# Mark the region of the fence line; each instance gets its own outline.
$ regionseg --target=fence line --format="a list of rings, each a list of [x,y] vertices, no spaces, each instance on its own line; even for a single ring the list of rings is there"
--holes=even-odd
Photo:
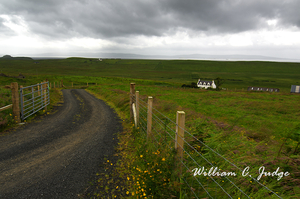
[[[67,88],[65,87],[69,88],[72,87],[70,88],[76,87],[74,88],[79,87],[88,87],[92,85],[96,85],[97,87],[98,83],[97,82],[95,83],[86,82],[86,84],[81,83],[77,84],[76,84],[73,82],[67,82],[67,83],[65,82],[64,84],[63,80],[61,80],[59,81],[49,82],[49,88],[63,88],[61,87]]]
[[[135,125],[141,128],[141,133],[144,133],[148,138],[150,133],[153,141],[158,145],[162,144],[167,145],[170,150],[174,149],[172,142],[177,148],[177,155],[179,158],[178,165],[180,176],[190,193],[185,193],[188,197],[192,196],[198,198],[208,197],[211,198],[224,198],[222,197],[232,198],[237,196],[242,197],[251,198],[253,193],[252,181],[246,180],[246,178],[256,182],[255,187],[258,187],[258,191],[264,193],[265,197],[270,197],[274,196],[278,198],[282,198],[280,196],[251,176],[244,176],[244,181],[241,177],[236,181],[233,175],[224,176],[214,175],[208,175],[210,171],[206,170],[207,176],[195,175],[198,168],[199,169],[203,168],[202,173],[203,175],[204,166],[209,166],[212,168],[216,166],[216,162],[225,167],[233,174],[235,169],[242,173],[243,170],[193,135],[184,128],[184,123],[179,124],[179,113],[184,115],[184,111],[177,111],[176,123],[165,115],[153,107],[152,102],[153,98],[149,96],[147,102],[135,95],[135,84],[131,84],[130,89],[130,108],[133,114],[131,117],[134,118]],[[134,103],[135,110],[140,109],[139,113],[133,111],[132,106]],[[195,143],[201,144],[200,150],[195,147]],[[213,173],[225,173],[219,169]],[[195,190],[195,185],[202,190]],[[244,183],[242,188],[239,184]],[[185,168],[185,172],[180,171]],[[148,117],[150,113],[152,117]],[[181,143],[177,141],[181,139]],[[180,130],[183,134],[179,133]],[[194,175],[192,174],[195,169]]]
[[[35,85],[24,87],[21,85],[19,90],[18,82],[13,82],[10,86],[12,93],[12,104],[1,107],[0,110],[1,111],[11,108],[12,108],[13,115],[14,119],[17,123],[20,123],[22,117],[22,120],[30,116],[43,108],[47,109],[47,105],[50,105],[49,83],[43,82]],[[33,111],[34,112],[29,115],[25,116],[25,114],[29,112],[29,111]],[[26,91],[30,88],[31,88],[31,92]]]

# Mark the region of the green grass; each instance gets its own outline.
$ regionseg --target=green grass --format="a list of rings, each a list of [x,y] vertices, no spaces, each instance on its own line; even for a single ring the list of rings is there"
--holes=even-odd
[[[186,130],[238,166],[244,168],[246,164],[251,166],[251,172],[257,173],[259,167],[264,165],[270,171],[275,171],[279,166],[281,171],[289,171],[291,175],[278,181],[273,177],[266,177],[259,181],[265,184],[284,198],[299,197],[300,193],[299,166],[300,161],[299,150],[295,151],[298,143],[296,134],[299,123],[300,95],[288,93],[292,84],[299,84],[298,75],[300,71],[300,63],[252,62],[232,62],[165,60],[105,60],[100,62],[95,59],[71,58],[63,60],[40,60],[38,64],[25,60],[0,60],[1,72],[15,76],[21,73],[27,77],[23,79],[17,79],[9,77],[0,77],[0,85],[7,85],[16,80],[20,85],[26,86],[48,79],[51,83],[63,81],[64,85],[70,88],[72,81],[76,88],[86,88],[86,83],[89,82],[88,90],[95,93],[114,107],[122,118],[126,127],[126,134],[120,134],[120,153],[123,163],[119,162],[117,171],[125,180],[129,177],[128,184],[130,191],[122,195],[131,195],[134,199],[137,194],[158,197],[155,193],[165,197],[173,195],[177,197],[190,197],[189,192],[186,186],[171,172],[173,167],[171,152],[160,148],[158,157],[156,146],[146,144],[141,129],[133,130],[129,120],[129,84],[134,81],[141,98],[147,102],[147,96],[154,96],[154,107],[168,117],[175,121],[176,110],[183,110],[186,114]],[[180,86],[185,83],[196,82],[198,78],[205,79],[214,79],[219,76],[226,80],[223,86],[231,91],[209,91],[197,89],[184,89]],[[217,166],[225,170],[230,166],[210,152],[202,145],[187,136],[188,141],[194,148]],[[242,176],[233,180],[241,183],[253,198],[269,197],[257,190],[257,186]],[[256,92],[245,92],[247,86],[256,86],[280,88],[280,93]],[[157,163],[155,170],[160,169],[163,173],[153,174],[154,178],[147,176],[150,171],[147,165],[151,162]],[[0,102],[4,105],[9,104],[10,97],[8,91],[1,88],[0,93],[2,97]],[[193,150],[186,148],[197,161],[202,161]],[[145,182],[147,190],[138,185],[136,178],[140,178],[139,183]],[[232,185],[219,179],[227,189],[231,189]],[[1,116],[3,122],[10,112],[5,112],[5,116]],[[141,174],[140,169],[145,173],[141,177],[137,177]],[[190,167],[197,166],[190,161]],[[210,165],[202,163],[206,167],[210,167]]]
[[[249,86],[274,87],[286,92],[290,91],[291,85],[299,84],[299,80],[298,75],[300,71],[300,63],[289,63],[249,61],[229,62],[186,60],[107,60],[99,61],[96,59],[72,58],[67,59],[51,60],[38,60],[38,64],[34,63],[37,61],[21,60],[10,60],[0,59],[1,72],[13,75],[22,74],[48,75],[79,76],[106,77],[118,77],[140,79],[148,79],[157,81],[170,82],[178,86],[187,83],[195,82],[200,78],[210,80],[220,77],[226,80],[223,87],[233,89],[245,89]]]

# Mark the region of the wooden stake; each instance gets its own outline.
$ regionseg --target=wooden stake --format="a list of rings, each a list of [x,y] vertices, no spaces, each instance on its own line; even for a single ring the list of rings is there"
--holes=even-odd
[[[133,98],[135,93],[135,83],[131,83],[130,86],[130,121],[133,122],[133,114],[132,105],[134,102]]]
[[[38,96],[40,96],[40,86],[39,85],[37,86],[38,90]],[[39,83],[38,82],[38,84],[39,84]],[[42,87],[41,88],[42,90]]]
[[[175,144],[175,148],[177,151],[178,158],[182,161],[183,157],[184,141],[184,137],[185,119],[185,112],[183,111],[177,111],[176,118],[176,127]],[[181,176],[182,170],[182,165],[180,161],[180,168],[179,173]]]
[[[135,92],[136,102],[136,115],[137,125],[139,125],[139,91],[137,91]]]
[[[150,96],[148,98],[148,106],[147,121],[147,138],[148,140],[151,136],[152,138],[152,112],[153,98],[154,97]]]
[[[13,82],[14,83],[11,83],[12,98],[13,108],[13,115],[16,122],[18,123],[22,122],[20,120],[20,114],[19,101],[18,84],[17,82]]]

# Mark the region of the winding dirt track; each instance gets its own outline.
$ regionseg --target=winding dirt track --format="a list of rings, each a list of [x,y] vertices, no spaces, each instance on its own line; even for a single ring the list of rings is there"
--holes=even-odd
[[[63,90],[64,101],[63,106],[58,107],[58,111],[53,114],[45,116],[41,121],[28,124],[16,131],[6,136],[0,137],[0,198],[74,198],[85,189],[89,181],[94,176],[106,157],[111,157],[114,153],[114,147],[117,143],[117,133],[121,131],[122,127],[120,121],[115,113],[102,101],[89,94],[84,90],[79,89],[77,90]]]

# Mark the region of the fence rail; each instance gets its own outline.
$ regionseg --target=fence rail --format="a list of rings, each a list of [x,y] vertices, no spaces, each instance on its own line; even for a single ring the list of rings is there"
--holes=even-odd
[[[96,82],[97,83],[92,83],[86,82],[86,84],[78,83],[71,82],[63,83],[63,80],[58,81],[50,82],[49,85],[50,88],[60,88],[65,87],[63,88],[83,87],[87,87],[92,85],[96,85],[97,87],[98,83]]]
[[[11,104],[0,108],[0,111],[6,110],[7,109],[12,108],[13,105]]]
[[[135,90],[135,84],[130,84],[130,108],[132,120],[134,120],[136,127],[140,127],[141,131],[146,136],[144,137],[151,140],[158,146],[163,145],[166,150],[172,150],[176,149],[178,158],[178,173],[184,184],[185,189],[190,191],[184,194],[188,198],[256,198],[257,194],[266,198],[281,198],[279,195],[250,175],[240,175],[245,171],[216,151],[185,129],[185,113],[182,111],[176,111],[176,122],[175,122],[153,107],[153,99],[150,95],[147,102],[139,97],[139,92]],[[220,169],[225,168],[227,172]],[[235,174],[239,173],[240,177]]]

